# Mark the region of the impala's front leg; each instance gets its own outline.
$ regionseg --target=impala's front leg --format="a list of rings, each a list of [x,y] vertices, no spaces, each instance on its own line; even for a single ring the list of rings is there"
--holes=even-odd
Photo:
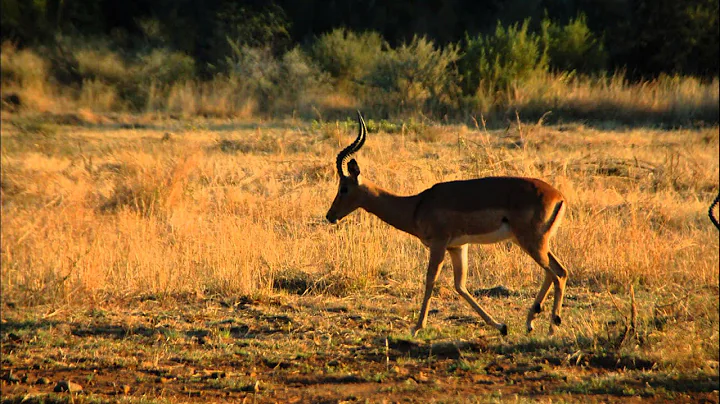
[[[468,245],[466,244],[460,247],[448,248],[453,264],[455,288],[458,294],[470,304],[470,305],[486,323],[496,328],[503,336],[507,335],[507,326],[503,323],[498,322],[488,313],[481,307],[468,291],[466,286],[468,267]]]
[[[425,286],[425,290],[422,304],[417,323],[412,332],[413,337],[415,337],[419,331],[425,327],[429,308],[429,302],[432,296],[434,285],[439,275],[441,265],[444,259],[446,248],[445,244],[432,244],[430,247],[430,255],[427,272]]]

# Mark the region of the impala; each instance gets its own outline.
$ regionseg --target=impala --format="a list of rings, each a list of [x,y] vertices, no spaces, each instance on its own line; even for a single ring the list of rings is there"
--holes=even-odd
[[[566,205],[563,195],[553,187],[538,179],[513,177],[491,177],[439,183],[416,195],[399,196],[383,189],[361,176],[360,169],[355,159],[347,160],[364,146],[367,130],[364,120],[358,110],[359,133],[354,142],[337,154],[336,163],[339,180],[338,192],[326,216],[327,220],[334,224],[360,207],[388,224],[420,239],[429,249],[429,256],[423,300],[413,335],[425,327],[433,288],[446,252],[451,256],[454,274],[454,285],[457,293],[465,299],[486,323],[496,328],[503,335],[507,335],[507,326],[497,321],[479,305],[466,288],[468,265],[468,244],[491,244],[509,239],[518,245],[545,270],[544,280],[526,319],[526,329],[529,334],[533,329],[533,322],[548,295],[550,286],[554,285],[554,299],[549,334],[553,334],[554,326],[562,324],[560,314],[568,272],[549,249],[549,241],[561,222]],[[347,175],[344,169],[347,161]]]

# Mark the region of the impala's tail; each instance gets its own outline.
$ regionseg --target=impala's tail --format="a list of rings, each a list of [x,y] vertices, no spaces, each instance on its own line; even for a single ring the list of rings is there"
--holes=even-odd
[[[551,216],[550,217],[547,222],[547,228],[546,232],[549,238],[553,236],[562,221],[564,214],[565,209],[565,205],[564,200],[560,199],[556,204]]]

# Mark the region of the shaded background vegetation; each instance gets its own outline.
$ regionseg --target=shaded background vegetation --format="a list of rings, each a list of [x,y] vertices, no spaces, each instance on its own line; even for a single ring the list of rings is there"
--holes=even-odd
[[[2,0],[3,83],[24,87],[23,103],[41,109],[39,98],[58,98],[58,87],[64,88],[64,96],[95,110],[163,111],[222,116],[261,112],[266,114],[322,112],[325,116],[342,115],[357,107],[371,108],[373,113],[382,117],[416,115],[463,119],[481,114],[508,118],[518,111],[535,120],[549,110],[565,112],[570,117],[593,118],[592,113],[626,120],[628,86],[643,83],[662,89],[656,94],[639,94],[635,98],[671,98],[679,102],[661,111],[637,104],[629,116],[673,124],[717,121],[716,93],[719,57],[718,0],[611,0],[525,0],[476,2],[467,0],[408,2],[330,1],[128,0],[40,0],[36,1]],[[596,93],[606,91],[606,97],[567,111],[578,99],[561,94]],[[688,92],[704,105],[685,106]],[[28,92],[29,75],[35,75],[34,95]]]
[[[340,27],[356,31],[377,31],[393,46],[408,42],[416,35],[424,35],[441,45],[462,41],[465,35],[492,34],[498,22],[508,25],[530,18],[537,28],[544,17],[563,24],[581,14],[585,15],[590,32],[604,39],[608,52],[608,68],[625,68],[634,76],[652,76],[663,72],[711,76],[718,75],[718,0],[688,0],[680,2],[669,0],[524,0],[479,2],[466,0],[409,2],[377,2],[350,0],[322,1],[318,0],[296,1],[162,0],[158,1],[140,0],[121,1],[115,0],[55,0],[37,1],[3,0],[1,38],[24,44],[51,43],[57,34],[110,37],[117,46],[130,49],[163,45],[190,54],[205,72],[222,63],[229,50],[227,37],[252,46],[270,46],[277,51],[285,50]]]

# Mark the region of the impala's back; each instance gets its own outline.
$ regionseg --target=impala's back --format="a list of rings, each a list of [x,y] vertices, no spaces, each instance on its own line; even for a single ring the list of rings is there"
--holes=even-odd
[[[517,177],[487,177],[485,178],[440,183],[421,193],[420,201],[416,209],[415,219],[423,234],[441,235],[450,239],[458,239],[455,244],[464,240],[470,243],[492,243],[513,238],[513,233],[520,231],[548,231],[547,226],[556,225],[562,210],[563,195],[549,184],[537,179]]]

